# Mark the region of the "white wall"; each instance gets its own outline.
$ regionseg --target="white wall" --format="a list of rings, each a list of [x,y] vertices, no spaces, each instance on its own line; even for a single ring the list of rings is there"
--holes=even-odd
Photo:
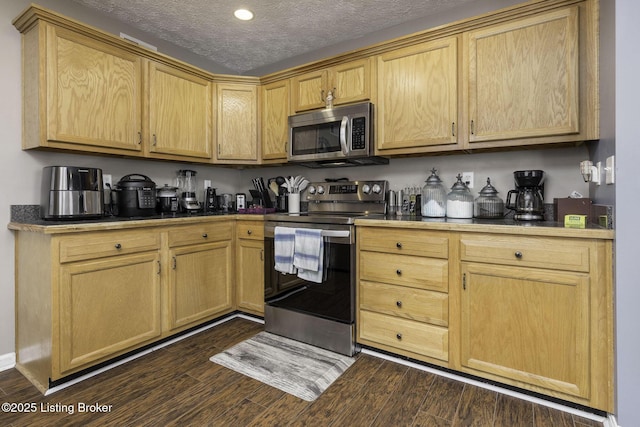
[[[637,175],[637,168],[640,157],[640,129],[638,125],[638,101],[640,94],[640,58],[637,43],[640,38],[640,3],[635,0],[619,0],[615,2],[616,38],[616,126],[616,158],[617,162],[616,207],[616,221],[617,225],[616,242],[616,346],[618,405],[618,422],[622,427],[640,426],[640,410],[638,406],[640,393],[640,342],[638,306],[640,299],[640,282],[637,265],[640,234],[640,224],[637,219],[640,208],[640,180]]]

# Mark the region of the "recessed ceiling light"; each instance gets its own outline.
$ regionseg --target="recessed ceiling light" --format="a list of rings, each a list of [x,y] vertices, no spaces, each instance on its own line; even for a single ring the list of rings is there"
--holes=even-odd
[[[246,9],[239,9],[234,12],[234,16],[237,18],[241,20],[249,20],[253,19],[254,15],[250,10]]]

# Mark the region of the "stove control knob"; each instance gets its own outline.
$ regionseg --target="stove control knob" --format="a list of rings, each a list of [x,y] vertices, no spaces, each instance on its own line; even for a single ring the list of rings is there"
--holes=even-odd
[[[311,185],[308,188],[308,190],[309,194],[313,194],[312,195],[316,193],[316,190],[315,186]]]
[[[325,190],[323,186],[321,185],[319,185],[317,189],[317,193],[320,194],[324,194]]]
[[[363,193],[365,194],[369,194],[371,192],[371,188],[368,184],[364,184],[362,188]]]
[[[374,184],[372,188],[373,193],[376,194],[380,194],[382,190],[381,186],[378,184]]]

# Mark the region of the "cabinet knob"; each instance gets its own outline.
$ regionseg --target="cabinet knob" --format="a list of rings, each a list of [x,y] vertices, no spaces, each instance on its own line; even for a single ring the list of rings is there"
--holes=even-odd
[[[396,303],[397,307],[401,308],[402,306],[402,301],[396,301]]]
[[[402,270],[401,269],[397,269],[396,272],[396,273],[399,277],[402,273]]]
[[[396,337],[398,340],[402,340],[402,335],[401,333],[397,333],[396,336]]]
[[[252,230],[247,230],[247,234],[250,235],[252,234]]]
[[[396,246],[398,249],[402,249],[402,245],[403,246],[401,242],[397,242],[396,245]]]
[[[203,238],[207,238],[208,236],[208,234],[207,233],[203,233],[202,236]]]
[[[121,249],[122,247],[123,246],[119,243],[116,243],[115,246],[116,249]]]
[[[516,251],[514,254],[515,257],[519,259],[521,259],[523,257],[523,253],[519,251]]]

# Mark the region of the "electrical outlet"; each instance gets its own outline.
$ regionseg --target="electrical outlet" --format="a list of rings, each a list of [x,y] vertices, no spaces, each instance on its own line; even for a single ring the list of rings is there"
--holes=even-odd
[[[112,175],[110,174],[103,174],[103,186],[106,188],[112,188]]]
[[[203,181],[204,185],[205,190],[206,189],[211,187],[211,180],[205,180]]]
[[[466,184],[468,188],[472,189],[474,186],[474,172],[463,172],[462,175],[462,181]]]

